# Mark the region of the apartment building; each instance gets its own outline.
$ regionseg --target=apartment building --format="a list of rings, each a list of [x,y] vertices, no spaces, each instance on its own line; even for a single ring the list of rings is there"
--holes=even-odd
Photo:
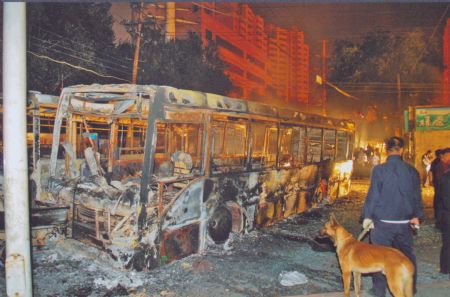
[[[230,95],[245,98],[255,99],[264,95],[268,87],[271,83],[271,79],[268,74],[268,68],[270,68],[267,62],[266,38],[264,34],[264,21],[261,17],[254,15],[252,10],[248,6],[237,3],[222,3],[218,4],[210,3],[202,3],[201,11],[202,27],[202,37],[205,42],[213,41],[217,44],[219,51],[219,55],[226,65],[226,72],[230,77],[236,88]]]
[[[290,59],[289,50],[289,31],[286,29],[272,25],[268,25],[266,28],[266,32],[268,36],[268,56],[272,66],[269,71],[270,75],[273,79],[273,88],[278,98],[288,102],[289,94],[289,57]]]
[[[308,103],[309,95],[309,46],[304,43],[304,32],[300,31],[296,28],[292,28],[289,32],[289,54],[290,58],[289,61],[289,87],[288,100],[292,102],[298,102],[306,104]]]
[[[266,24],[263,18],[255,14],[249,5],[241,3],[167,2],[158,4],[149,4],[145,5],[146,15],[153,15],[166,33],[167,38],[186,38],[189,32],[197,33],[205,44],[212,41],[217,44],[220,56],[226,66],[226,73],[232,81],[235,88],[229,95],[230,96],[257,100],[258,98],[275,96],[286,102],[307,103],[309,90],[309,48],[304,42],[304,33],[296,29],[288,30],[280,27]]]

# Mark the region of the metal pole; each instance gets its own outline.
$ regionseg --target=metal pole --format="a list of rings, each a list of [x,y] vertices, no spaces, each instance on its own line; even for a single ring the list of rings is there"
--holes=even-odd
[[[168,42],[174,39],[175,39],[176,33],[176,11],[175,2],[167,2],[166,5],[166,42]]]
[[[7,296],[32,296],[32,283],[31,270],[29,212],[28,187],[28,171],[26,133],[26,18],[26,3],[6,2],[3,7],[3,39],[3,81],[4,103],[3,125],[4,129],[3,135],[4,139],[4,180],[5,214],[6,252],[6,278]]]
[[[141,43],[142,20],[142,14],[144,7],[144,5],[142,1],[140,2],[138,9],[138,13],[137,30],[135,42],[135,51],[133,63],[132,78],[132,84],[136,84],[137,82],[137,75],[139,64],[140,47]]]
[[[397,105],[399,117],[401,120],[403,119],[402,101],[401,88],[401,83],[400,74],[397,74]],[[402,128],[403,124],[403,121],[401,121],[400,125],[399,126],[399,131],[400,135],[397,136],[403,136]]]
[[[326,116],[326,79],[327,81],[326,75],[327,77],[326,70],[326,40],[322,40],[322,115],[325,116]]]
[[[163,101],[165,97],[165,89],[160,86],[157,90],[155,95],[149,103],[149,110],[148,114],[146,136],[144,150],[144,160],[142,172],[140,192],[140,200],[138,206],[138,227],[140,231],[145,227],[146,221],[146,207],[148,200],[148,194],[149,190],[148,187],[153,181],[154,156],[156,148],[157,134],[157,122],[164,118],[164,105]]]

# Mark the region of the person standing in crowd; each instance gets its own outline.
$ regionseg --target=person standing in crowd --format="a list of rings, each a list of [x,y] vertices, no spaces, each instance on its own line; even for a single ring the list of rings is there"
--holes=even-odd
[[[423,186],[426,187],[429,185],[428,175],[430,168],[432,160],[432,154],[431,150],[427,150],[427,152],[423,155],[422,156],[422,163],[424,174]]]
[[[413,249],[413,234],[410,226],[418,227],[419,223],[419,219],[423,217],[423,210],[421,194],[421,183],[419,174],[415,168],[402,160],[402,156],[404,145],[403,139],[399,137],[391,137],[386,142],[387,158],[386,162],[373,168],[372,173],[370,187],[362,210],[363,228],[372,228],[370,235],[371,243],[386,246],[390,246],[398,249],[402,252],[411,260],[415,267],[414,282],[414,291],[416,291],[417,268],[415,256]],[[385,276],[381,273],[375,273],[372,278],[373,284],[372,293],[378,297],[385,297],[387,285]]]
[[[367,163],[367,157],[366,153],[362,147],[361,147],[357,149],[355,153],[355,167],[353,172],[355,180],[356,179],[358,179],[363,178]]]
[[[439,188],[442,205],[441,211],[441,223],[440,225],[442,233],[442,246],[440,254],[440,272],[444,274],[449,274],[450,278],[450,147],[442,151],[442,155],[441,159],[445,169],[441,179]]]
[[[433,185],[434,189],[434,193],[433,204],[435,220],[435,228],[439,228],[440,221],[440,217],[439,213],[441,202],[439,190],[439,181],[443,174],[444,170],[444,166],[441,160],[443,150],[437,149],[435,152],[435,159],[431,162],[429,174],[429,182]]]
[[[367,144],[366,151],[367,159],[370,160],[372,156],[374,151],[373,147],[369,144],[368,146]]]
[[[403,155],[403,160],[410,164],[413,164],[413,157],[411,153],[408,149],[405,149]]]
[[[372,155],[370,163],[371,163],[371,167],[373,167],[380,164],[381,158],[381,156],[378,148],[375,148],[374,153]]]

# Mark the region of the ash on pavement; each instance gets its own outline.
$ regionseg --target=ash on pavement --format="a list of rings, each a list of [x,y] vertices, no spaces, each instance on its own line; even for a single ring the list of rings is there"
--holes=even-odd
[[[352,185],[351,193],[329,205],[314,208],[307,212],[292,217],[266,229],[256,230],[244,235],[233,234],[231,239],[224,245],[211,246],[204,255],[193,255],[154,270],[141,272],[123,270],[105,252],[71,239],[57,238],[50,242],[46,249],[33,251],[33,272],[34,296],[54,297],[59,296],[192,296],[198,297],[223,296],[283,296],[342,291],[341,274],[334,250],[328,241],[315,240],[320,230],[332,210],[340,223],[356,236],[360,230],[359,218],[362,205],[368,185],[368,181],[359,181]],[[432,208],[432,190],[425,189],[423,193],[427,216],[415,240],[415,248],[418,265],[418,284],[428,284],[448,280],[446,276],[439,274],[438,267],[441,238],[440,234],[434,227]],[[280,273],[296,271],[306,276],[307,280],[304,284],[285,287],[280,284]],[[0,274],[0,295],[6,296],[4,268]],[[363,279],[363,289],[368,290],[371,286],[371,279],[366,275]]]

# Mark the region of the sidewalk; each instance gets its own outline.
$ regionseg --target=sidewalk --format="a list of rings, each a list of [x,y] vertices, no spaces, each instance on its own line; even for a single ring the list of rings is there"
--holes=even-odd
[[[436,283],[418,285],[418,291],[415,297],[446,297],[450,296],[450,281],[446,281],[442,282]],[[343,297],[343,291],[341,292],[336,292],[322,293],[307,295],[299,295],[285,296],[288,297]],[[362,290],[361,297],[373,297],[366,290]],[[351,296],[355,296],[353,289],[351,292]]]

